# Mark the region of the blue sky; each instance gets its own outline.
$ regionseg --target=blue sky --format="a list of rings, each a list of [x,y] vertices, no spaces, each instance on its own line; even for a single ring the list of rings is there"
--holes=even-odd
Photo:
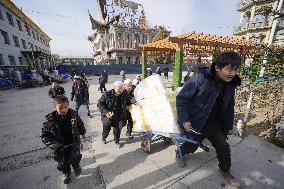
[[[11,0],[21,9],[52,38],[51,45],[51,51],[62,56],[92,56],[92,47],[87,38],[92,32],[87,10],[89,9],[95,20],[97,16],[97,0],[49,0],[45,1],[41,0]],[[213,34],[228,35],[232,35],[234,26],[238,25],[239,21],[239,14],[236,9],[237,0],[132,0],[143,5],[150,25],[166,25],[173,35],[194,31]]]

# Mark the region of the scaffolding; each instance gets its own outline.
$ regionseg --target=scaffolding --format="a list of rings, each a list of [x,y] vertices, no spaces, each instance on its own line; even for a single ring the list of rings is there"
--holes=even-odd
[[[247,40],[251,40],[257,43],[268,44],[270,39],[272,39],[272,43],[278,45],[284,45],[284,41],[283,30],[284,26],[283,17],[284,6],[283,5],[283,0],[240,0],[237,6],[238,11],[241,13],[239,26],[234,30],[234,35]],[[277,20],[276,28],[273,32],[273,24]]]

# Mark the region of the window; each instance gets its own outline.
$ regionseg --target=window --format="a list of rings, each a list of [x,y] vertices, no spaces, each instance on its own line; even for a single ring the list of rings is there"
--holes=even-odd
[[[14,23],[14,21],[12,15],[10,13],[6,12],[7,17],[10,25],[15,26]]]
[[[4,39],[4,44],[6,44],[10,45],[10,42],[9,37],[7,32],[0,30],[2,35]]]
[[[24,39],[21,39],[23,48],[26,49],[27,49],[26,42]]]
[[[31,33],[29,27],[27,30],[29,36],[31,37]]]
[[[13,36],[14,43],[16,47],[20,47],[19,41],[17,36]]]
[[[32,31],[32,36],[35,40],[36,39],[34,31]]]
[[[38,51],[38,48],[35,44],[35,51]]]
[[[28,45],[29,43],[29,49],[33,51],[34,49],[34,45],[29,42]]]
[[[19,57],[19,61],[20,65],[23,65],[23,57]]]
[[[11,66],[12,65],[16,65],[15,58],[13,55],[9,55],[8,58]]]
[[[36,37],[39,42],[39,36],[40,35],[36,34]]]
[[[1,9],[0,10],[0,19],[3,20],[4,20]]]
[[[0,65],[4,65],[5,63],[4,64],[4,59],[2,54],[0,54]]]
[[[18,29],[21,31],[23,31],[21,21],[17,19],[16,20],[18,27]]]

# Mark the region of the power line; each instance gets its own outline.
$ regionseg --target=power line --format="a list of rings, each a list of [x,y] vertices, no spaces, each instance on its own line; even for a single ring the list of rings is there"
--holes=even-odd
[[[43,12],[35,10],[30,10],[21,8],[21,10],[25,12],[30,13],[36,14],[49,16],[61,18],[73,20],[88,20],[88,18],[78,17],[77,17],[66,15],[59,14],[47,12]]]

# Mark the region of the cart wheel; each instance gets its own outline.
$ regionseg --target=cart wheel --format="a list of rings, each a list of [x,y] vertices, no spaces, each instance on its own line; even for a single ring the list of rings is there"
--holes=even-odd
[[[142,136],[141,139],[141,147],[144,152],[148,154],[150,153],[151,149],[151,143],[150,139],[146,138],[148,137]]]
[[[166,144],[170,144],[172,141],[172,139],[168,137],[163,137],[163,139]]]

